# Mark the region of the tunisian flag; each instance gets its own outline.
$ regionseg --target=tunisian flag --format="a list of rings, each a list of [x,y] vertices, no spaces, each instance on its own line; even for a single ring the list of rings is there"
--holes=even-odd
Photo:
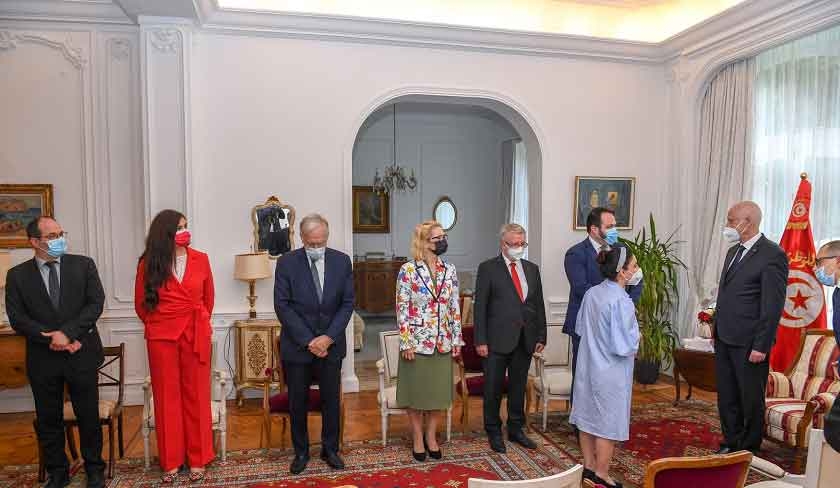
[[[787,225],[779,245],[784,249],[789,259],[789,276],[785,304],[777,334],[777,340],[771,351],[770,364],[772,370],[784,372],[794,360],[799,348],[801,329],[826,329],[826,315],[823,290],[814,273],[816,253],[810,222],[810,209],[812,186],[803,172]]]

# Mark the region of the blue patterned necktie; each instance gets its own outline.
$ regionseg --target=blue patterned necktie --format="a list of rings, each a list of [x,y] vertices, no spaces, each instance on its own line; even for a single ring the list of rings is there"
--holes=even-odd
[[[46,263],[49,269],[48,282],[48,289],[51,301],[55,309],[58,310],[60,306],[60,286],[56,267],[58,263],[55,261],[51,261]]]
[[[310,260],[312,277],[314,282],[319,303],[322,301],[322,297],[323,293],[319,275],[316,265],[317,260]]]

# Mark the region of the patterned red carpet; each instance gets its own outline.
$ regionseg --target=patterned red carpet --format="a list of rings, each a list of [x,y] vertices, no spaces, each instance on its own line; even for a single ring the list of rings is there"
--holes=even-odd
[[[549,433],[541,434],[538,416],[532,416],[532,438],[540,444],[539,450],[531,451],[509,443],[507,454],[501,455],[491,451],[483,433],[454,434],[452,442],[442,444],[444,458],[439,461],[417,463],[411,458],[409,443],[395,438],[385,449],[378,441],[348,443],[343,453],[348,469],[335,472],[318,459],[318,446],[312,448],[313,458],[305,472],[299,476],[292,476],[287,472],[292,455],[288,450],[274,450],[268,455],[262,450],[231,452],[226,462],[213,462],[203,483],[190,483],[183,474],[176,484],[181,486],[275,488],[330,488],[347,485],[369,488],[417,487],[422,488],[465,488],[469,477],[509,480],[530,479],[561,472],[576,464],[581,457],[577,441],[563,414],[552,414],[549,418]],[[632,413],[631,438],[618,449],[613,464],[613,475],[630,487],[641,485],[646,464],[661,457],[710,454],[717,449],[720,438],[717,416],[714,405],[701,401],[686,401],[673,408],[670,403],[655,403],[635,408]],[[109,483],[111,488],[147,487],[159,484],[159,469],[144,470],[141,458],[118,462],[116,477]],[[18,488],[37,486],[37,466],[5,466],[0,469],[0,488]],[[762,456],[790,470],[793,459],[793,450],[765,443]],[[84,475],[80,473],[73,478],[73,486],[84,486]],[[756,475],[751,474],[750,482],[761,481]]]

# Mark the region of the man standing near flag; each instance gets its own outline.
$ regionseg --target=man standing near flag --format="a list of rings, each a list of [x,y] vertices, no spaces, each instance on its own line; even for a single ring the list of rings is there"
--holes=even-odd
[[[758,205],[753,202],[745,201],[736,204],[728,210],[727,224],[723,231],[724,239],[737,244],[729,248],[721,275],[715,317],[714,339],[719,413],[724,440],[718,455],[741,450],[758,451],[761,445],[765,404],[764,398],[769,368],[768,354],[773,344],[785,301],[788,276],[788,260],[784,251],[759,232],[762,213]]]

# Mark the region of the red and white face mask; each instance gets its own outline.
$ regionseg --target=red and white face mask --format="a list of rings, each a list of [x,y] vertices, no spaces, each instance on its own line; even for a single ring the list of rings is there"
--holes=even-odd
[[[174,239],[176,246],[185,247],[189,247],[191,240],[191,232],[187,229],[182,229],[177,231],[175,235]]]

